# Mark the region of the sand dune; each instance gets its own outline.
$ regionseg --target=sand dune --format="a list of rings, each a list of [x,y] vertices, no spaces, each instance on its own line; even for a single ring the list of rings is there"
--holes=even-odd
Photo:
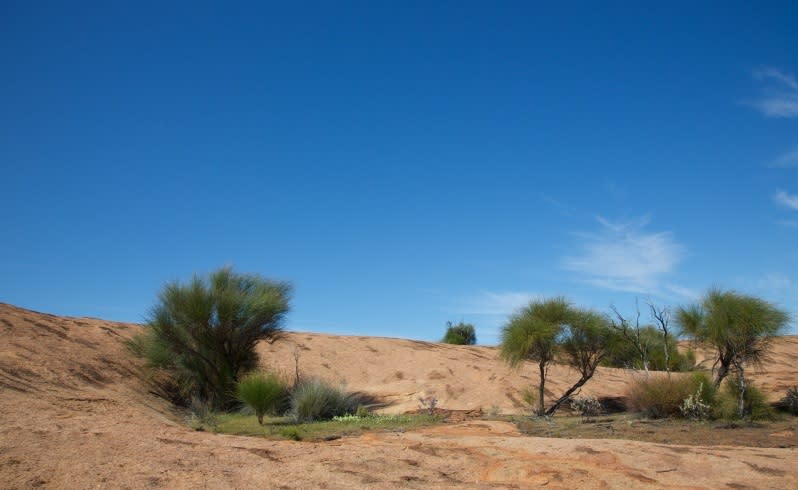
[[[681,488],[798,488],[797,449],[662,445],[630,441],[545,439],[522,436],[511,423],[474,420],[403,433],[375,433],[323,443],[276,441],[195,432],[182,425],[178,415],[166,403],[149,394],[136,377],[137,363],[129,357],[121,341],[142,327],[93,319],[57,317],[0,304],[0,328],[4,341],[0,346],[0,487],[101,488],[351,488],[465,488],[512,487],[595,488],[649,488],[653,486]],[[514,372],[498,360],[494,348],[449,346],[405,340],[294,333],[275,343],[259,345],[264,365],[293,373],[295,349],[299,351],[302,375],[322,377],[383,398],[390,413],[416,408],[419,395],[436,395],[444,408],[519,411],[517,389],[535,381],[532,366]],[[798,381],[798,339],[790,337],[779,344],[771,361],[758,376],[761,385],[773,398]],[[583,391],[601,396],[617,395],[634,375],[620,370],[602,370]],[[575,374],[559,366],[552,371],[551,391],[560,392]]]

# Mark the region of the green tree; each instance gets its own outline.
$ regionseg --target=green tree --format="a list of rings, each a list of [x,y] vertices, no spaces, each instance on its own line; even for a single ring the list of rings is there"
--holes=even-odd
[[[789,321],[789,315],[774,305],[759,298],[730,291],[711,289],[700,302],[680,308],[677,312],[676,319],[684,334],[704,346],[714,351],[713,371],[717,370],[714,382],[716,389],[730,373],[734,373],[738,384],[737,391],[740,395],[738,405],[740,418],[744,417],[746,385],[745,370],[748,365],[758,366],[766,359],[773,340],[784,330]]]
[[[474,345],[476,342],[475,328],[472,324],[468,324],[461,322],[455,325],[450,320],[447,324],[447,329],[442,340],[443,343],[459,345]]]
[[[162,290],[148,320],[147,329],[133,343],[134,350],[145,358],[149,367],[166,375],[158,378],[162,384],[171,384],[173,401],[187,403],[193,396],[208,401],[215,409],[227,409],[236,404],[236,384],[240,377],[257,366],[258,359],[255,347],[259,341],[276,339],[282,331],[282,322],[289,309],[290,286],[286,283],[268,280],[256,275],[235,273],[228,266],[213,273],[207,278],[196,276],[187,284],[176,282],[167,284]]]
[[[512,366],[517,366],[527,360],[537,362],[539,373],[537,415],[551,415],[578,389],[588,381],[615,341],[615,335],[606,318],[596,312],[573,307],[564,297],[541,301],[533,301],[510,318],[509,322],[502,330],[501,356]],[[580,378],[546,410],[545,406],[545,386],[549,365],[559,358],[580,373]]]

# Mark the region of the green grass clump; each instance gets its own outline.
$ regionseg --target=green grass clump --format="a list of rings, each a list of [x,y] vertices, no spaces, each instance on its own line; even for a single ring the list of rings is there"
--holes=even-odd
[[[649,418],[661,418],[682,416],[681,408],[685,400],[694,395],[702,385],[702,401],[711,406],[715,403],[715,394],[710,381],[705,374],[697,372],[690,375],[652,376],[638,380],[632,384],[627,394],[627,408]]]
[[[291,413],[299,422],[307,422],[319,420],[328,420],[334,417],[354,413],[357,409],[359,404],[357,399],[343,390],[318,379],[311,379],[303,382],[293,390],[291,404]]]
[[[282,415],[290,406],[290,397],[288,385],[281,377],[273,373],[255,372],[244,377],[237,385],[237,398],[254,411],[259,423],[262,425],[264,415]]]

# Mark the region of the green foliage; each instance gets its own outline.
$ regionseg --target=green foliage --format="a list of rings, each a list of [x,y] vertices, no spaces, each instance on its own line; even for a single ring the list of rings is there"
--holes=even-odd
[[[235,274],[230,268],[223,268],[213,273],[206,279],[195,276],[188,284],[170,283],[163,288],[149,318],[148,328],[130,343],[131,350],[144,358],[148,367],[156,374],[149,376],[159,386],[159,390],[175,402],[186,405],[193,396],[207,400],[217,409],[230,409],[236,404],[236,382],[243,374],[257,367],[256,343],[263,340],[276,338],[280,334],[282,321],[289,308],[288,303],[290,288],[286,283],[271,281],[256,275]]]
[[[734,371],[739,375],[743,375],[746,364],[758,365],[765,359],[774,338],[785,328],[789,321],[788,314],[765,300],[731,291],[712,289],[705,296],[700,303],[681,308],[677,312],[676,319],[684,334],[715,351],[715,365],[718,369],[714,383],[716,388],[730,372]]]
[[[514,367],[526,360],[545,363],[551,362],[556,354],[558,336],[567,320],[571,307],[566,298],[557,298],[545,301],[534,301],[512,316],[507,325],[503,327],[501,335],[501,357]]]
[[[717,418],[729,422],[740,420],[739,411],[739,406],[740,390],[738,380],[732,378],[728,378],[717,398],[717,402],[715,406],[714,415]],[[744,393],[744,418],[750,421],[765,420],[773,420],[775,417],[775,412],[762,392],[748,381]]]
[[[461,322],[455,325],[451,322],[447,322],[447,329],[442,341],[443,343],[459,345],[474,345],[476,341],[475,327],[471,324],[468,324]]]
[[[357,399],[343,390],[318,379],[310,379],[304,381],[293,390],[291,403],[292,414],[298,421],[305,422],[320,420],[329,420],[336,416],[350,414],[355,412],[359,404]]]
[[[619,336],[619,341],[615,343],[603,362],[602,366],[632,369],[644,369],[638,352],[630,341]],[[648,348],[647,356],[649,363],[649,369],[655,371],[665,371],[664,339],[661,331],[653,326],[642,326],[640,330],[640,342]],[[691,350],[684,353],[679,351],[677,341],[670,336],[668,340],[669,366],[670,371],[677,372],[691,371],[695,365],[695,353]]]
[[[778,405],[784,410],[793,415],[798,415],[798,386],[795,386],[788,389],[786,393],[784,398],[782,398]]]
[[[238,399],[248,406],[254,411],[259,423],[262,425],[264,415],[279,415],[290,409],[290,396],[288,383],[279,376],[273,373],[254,372],[246,376],[238,382],[237,389]]]
[[[681,409],[685,400],[692,396],[703,386],[701,393],[702,402],[712,406],[714,402],[715,393],[709,380],[705,374],[697,372],[690,375],[676,375],[672,376],[652,375],[638,380],[632,383],[627,394],[627,408],[649,418],[656,418],[677,417],[682,415]]]
[[[616,340],[616,336],[605,317],[595,312],[574,307],[563,297],[542,301],[533,301],[510,318],[509,322],[502,330],[501,357],[514,367],[527,360],[538,363],[540,381],[538,387],[538,415],[550,415],[578,389],[592,377],[598,365],[609,352],[612,345]],[[544,398],[547,367],[558,357],[581,374],[579,380],[546,410]]]

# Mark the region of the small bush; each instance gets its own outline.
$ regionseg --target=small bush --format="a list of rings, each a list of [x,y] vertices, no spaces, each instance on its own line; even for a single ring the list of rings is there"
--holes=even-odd
[[[788,389],[784,398],[779,402],[780,407],[789,413],[793,415],[798,415],[798,385]]]
[[[714,413],[715,417],[729,422],[740,420],[739,411],[739,385],[736,379],[731,378],[727,378],[722,391],[718,397]],[[748,381],[745,391],[744,398],[744,418],[750,421],[763,420],[772,420],[775,416],[774,411],[767,401],[763,393]]]
[[[663,418],[682,415],[681,408],[685,400],[694,394],[702,384],[706,387],[702,392],[703,401],[711,406],[714,400],[714,394],[710,388],[711,384],[704,373],[695,373],[689,376],[653,376],[634,382],[627,395],[628,408],[650,418]]]
[[[303,382],[293,390],[291,405],[292,414],[298,421],[303,422],[322,420],[329,420],[334,417],[354,413],[359,403],[352,395],[321,380],[315,379],[310,379]]]
[[[700,383],[698,388],[694,394],[691,394],[688,398],[684,400],[680,408],[681,415],[685,418],[698,421],[707,419],[710,417],[712,410],[712,406],[706,402],[704,395],[705,388],[703,383]]]
[[[475,327],[471,324],[468,324],[461,322],[455,325],[451,322],[447,322],[447,329],[442,341],[443,343],[459,345],[474,345],[476,341]]]
[[[427,411],[431,415],[433,415],[438,403],[438,399],[432,395],[427,397],[418,397],[419,405],[419,409]]]
[[[585,420],[589,420],[602,412],[603,408],[599,400],[594,397],[576,397],[571,400],[570,404],[571,408],[575,411]]]
[[[237,398],[255,411],[259,424],[263,425],[263,415],[278,415],[287,411],[290,406],[290,397],[287,383],[277,375],[273,373],[256,372],[243,378],[237,385]]]

